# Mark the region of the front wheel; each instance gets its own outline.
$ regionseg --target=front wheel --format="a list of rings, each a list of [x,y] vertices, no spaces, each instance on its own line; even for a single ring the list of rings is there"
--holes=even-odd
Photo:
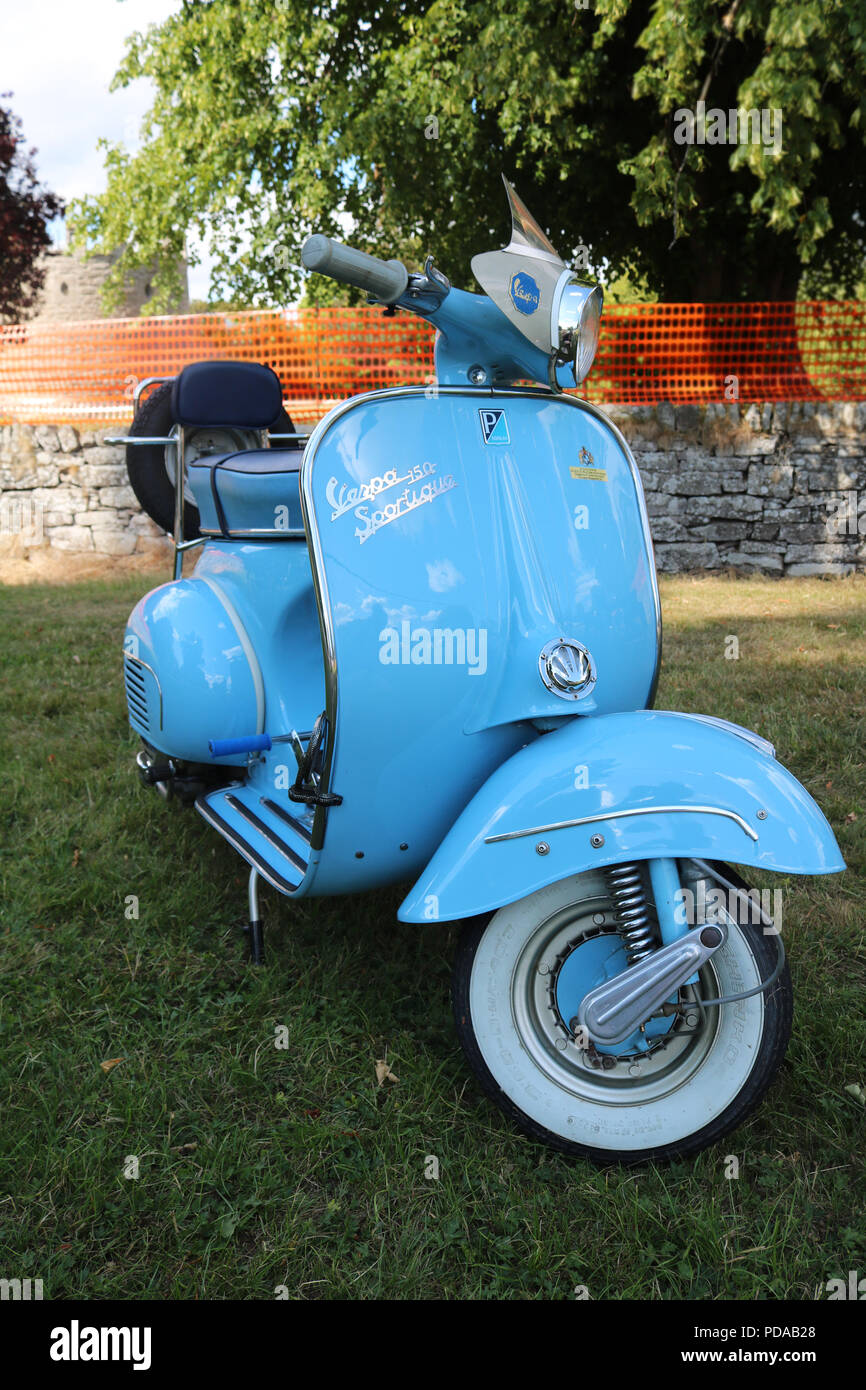
[[[735,1003],[705,1006],[707,1000],[744,992],[768,979],[777,964],[777,942],[758,924],[729,922],[727,943],[701,968],[699,985],[679,989],[680,1012],[654,1018],[618,1049],[582,1047],[575,1017],[582,994],[628,965],[606,877],[597,870],[566,879],[464,927],[454,967],[453,1000],[458,1033],[469,1063],[485,1091],[522,1131],[556,1149],[602,1162],[670,1159],[702,1150],[738,1126],[756,1107],[784,1059],[791,1028],[792,988],[787,965],[771,989]],[[747,887],[729,868],[722,871],[738,887]]]

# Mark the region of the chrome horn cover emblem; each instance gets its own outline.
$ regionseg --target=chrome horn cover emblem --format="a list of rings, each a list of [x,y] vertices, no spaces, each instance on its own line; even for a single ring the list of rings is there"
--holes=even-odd
[[[596,681],[596,669],[591,654],[582,644],[572,639],[558,638],[546,644],[539,657],[539,669],[542,681],[550,692],[565,700],[579,700],[591,693]]]

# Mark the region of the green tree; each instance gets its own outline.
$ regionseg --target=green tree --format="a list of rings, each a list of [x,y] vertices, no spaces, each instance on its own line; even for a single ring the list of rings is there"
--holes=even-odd
[[[283,302],[298,293],[300,248],[311,229],[345,237],[371,251],[418,264],[430,250],[453,282],[471,288],[470,256],[508,239],[499,172],[507,172],[565,257],[587,247],[583,260],[607,278],[624,277],[667,300],[792,299],[807,269],[814,284],[850,293],[861,276],[864,257],[866,0],[659,0],[483,0],[400,0],[384,5],[358,0],[185,0],[178,14],[130,40],[114,86],[148,75],[157,89],[138,152],[107,144],[108,190],[77,205],[72,225],[77,238],[97,250],[124,248],[115,277],[158,259],[161,267],[152,310],[164,308],[177,288],[175,266],[189,228],[209,239],[216,261],[213,294],[258,305]],[[700,101],[726,112],[742,107],[781,113],[781,144],[677,144],[678,112]],[[342,293],[313,276],[307,293],[319,298]]]

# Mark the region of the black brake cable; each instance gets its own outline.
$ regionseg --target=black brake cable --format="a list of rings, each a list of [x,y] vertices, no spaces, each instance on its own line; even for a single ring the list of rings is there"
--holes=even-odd
[[[733,994],[709,999],[699,999],[695,1002],[704,1007],[716,1006],[740,1001],[766,991],[777,981],[785,965],[786,956],[780,930],[776,929],[774,923],[763,910],[759,903],[755,903],[745,892],[713,868],[705,861],[694,858],[693,862],[704,872],[731,891],[738,901],[745,899],[751,907],[756,907],[762,920],[762,925],[770,927],[778,945],[778,962],[772,974],[759,985],[748,990]]]

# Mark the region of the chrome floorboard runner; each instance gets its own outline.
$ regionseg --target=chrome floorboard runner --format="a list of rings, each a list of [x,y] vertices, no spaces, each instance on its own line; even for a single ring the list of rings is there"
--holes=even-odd
[[[285,894],[294,894],[303,883],[310,857],[310,830],[289,808],[291,803],[282,806],[274,796],[261,796],[257,789],[248,784],[235,784],[197,798],[195,805],[198,811],[267,882]]]

